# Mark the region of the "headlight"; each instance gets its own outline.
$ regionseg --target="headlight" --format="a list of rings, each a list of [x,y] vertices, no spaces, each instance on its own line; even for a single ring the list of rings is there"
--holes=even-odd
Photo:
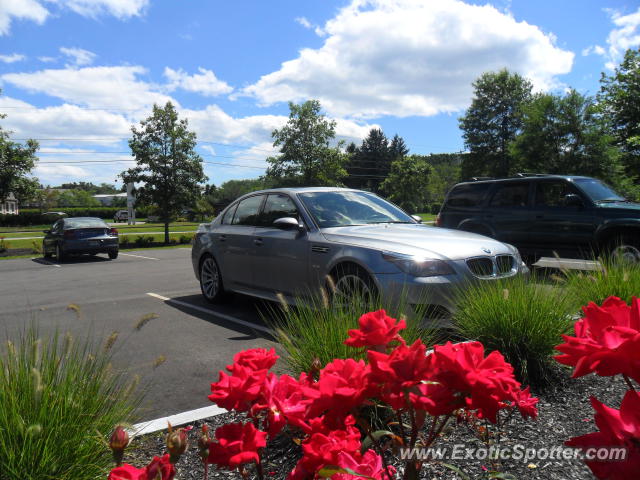
[[[383,252],[382,256],[385,260],[390,262],[397,266],[403,272],[416,277],[424,277],[446,275],[454,274],[455,273],[451,266],[446,262],[442,260],[407,256]]]

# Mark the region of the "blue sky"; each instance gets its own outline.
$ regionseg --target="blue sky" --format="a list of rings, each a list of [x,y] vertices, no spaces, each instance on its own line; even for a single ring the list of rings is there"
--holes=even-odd
[[[640,46],[640,6],[637,0],[582,0],[465,2],[454,0],[248,0],[233,2],[214,0],[3,0],[0,5],[0,112],[8,115],[0,124],[18,139],[35,138],[41,142],[40,161],[35,173],[45,185],[71,181],[115,182],[117,173],[133,165],[127,145],[131,127],[150,114],[152,104],[172,100],[197,134],[209,181],[218,185],[228,179],[257,177],[264,172],[265,158],[273,153],[271,131],[287,122],[288,101],[301,102],[312,97],[320,100],[327,115],[337,121],[338,138],[359,143],[372,127],[380,127],[390,137],[397,133],[404,138],[411,152],[423,154],[464,150],[457,119],[470,104],[473,80],[482,73],[506,67],[531,79],[537,90],[561,92],[570,87],[591,95],[598,92],[600,73],[613,71],[626,49]]]

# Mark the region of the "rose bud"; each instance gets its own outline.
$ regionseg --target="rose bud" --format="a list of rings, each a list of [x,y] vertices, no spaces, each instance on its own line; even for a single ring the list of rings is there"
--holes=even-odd
[[[122,463],[123,453],[129,442],[129,436],[126,430],[122,426],[118,425],[114,430],[110,438],[109,445],[113,453],[114,460],[119,467]]]
[[[205,424],[202,425],[202,430],[201,434],[198,439],[198,446],[199,454],[202,460],[205,464],[209,454],[209,446],[211,441],[208,433],[209,427]]]
[[[167,449],[170,455],[170,461],[173,465],[178,461],[179,457],[186,451],[188,444],[188,438],[185,429],[181,428],[173,430],[171,424],[169,423],[168,433],[166,439]]]

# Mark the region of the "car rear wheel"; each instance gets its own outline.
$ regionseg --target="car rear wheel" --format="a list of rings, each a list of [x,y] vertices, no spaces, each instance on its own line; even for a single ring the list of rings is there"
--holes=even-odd
[[[109,259],[114,260],[112,259],[117,259],[119,251],[111,251],[109,252],[108,253]]]
[[[202,294],[208,302],[215,303],[221,301],[224,296],[224,291],[221,274],[217,264],[214,258],[208,255],[200,262],[200,283]]]
[[[616,237],[611,241],[609,243],[607,251],[612,261],[619,263],[636,264],[640,264],[640,242],[636,239],[629,235],[623,235]]]
[[[331,275],[331,279],[329,289],[333,302],[344,304],[356,302],[363,304],[363,306],[371,306],[377,297],[377,289],[374,282],[368,273],[363,269],[354,265],[346,265],[344,266],[338,266]]]
[[[59,263],[63,262],[65,257],[64,253],[59,243],[57,244],[56,245],[56,258]]]

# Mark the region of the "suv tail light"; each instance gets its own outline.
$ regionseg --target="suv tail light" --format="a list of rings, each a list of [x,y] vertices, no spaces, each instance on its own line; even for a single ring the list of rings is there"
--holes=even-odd
[[[76,231],[74,230],[65,230],[63,234],[64,238],[67,239],[71,239],[75,238]]]
[[[441,215],[442,214],[438,213],[435,220],[435,224],[437,227],[441,227],[442,225],[442,220]]]
[[[109,235],[114,236],[118,236],[118,230],[115,228],[110,228],[109,231]]]

